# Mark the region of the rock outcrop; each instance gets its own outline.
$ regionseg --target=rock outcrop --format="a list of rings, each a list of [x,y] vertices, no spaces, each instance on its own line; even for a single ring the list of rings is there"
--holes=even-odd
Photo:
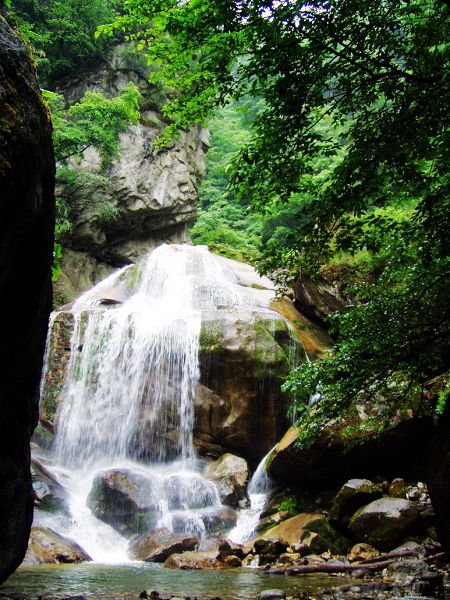
[[[54,164],[49,117],[43,104],[32,61],[23,41],[0,13],[0,188],[1,192],[0,227],[0,292],[2,300],[2,310],[0,316],[0,362],[3,368],[0,389],[0,582],[10,575],[21,562],[25,553],[32,520],[33,502],[31,480],[29,438],[37,422],[38,400],[38,388],[49,312],[51,305],[51,271],[54,217]]]
[[[370,478],[380,475],[389,478],[403,476],[412,479],[420,477],[426,479],[429,468],[429,452],[433,430],[431,419],[425,418],[414,418],[409,415],[398,415],[384,432],[374,436],[366,415],[355,407],[356,411],[351,422],[354,428],[353,441],[358,443],[351,445],[352,437],[346,434],[345,428],[351,421],[337,424],[331,423],[323,429],[318,437],[309,448],[304,449],[296,447],[297,433],[295,428],[289,429],[269,457],[267,467],[269,475],[294,487],[323,487],[324,480],[330,488],[334,485],[341,486],[349,479],[359,477],[363,474]],[[367,423],[363,429],[362,423]]]
[[[165,242],[182,243],[189,241],[187,226],[196,219],[197,192],[205,169],[204,155],[209,147],[209,135],[207,130],[195,127],[185,132],[168,147],[159,150],[152,145],[164,126],[157,104],[152,99],[153,90],[146,78],[147,73],[129,67],[127,47],[122,46],[115,49],[108,63],[98,66],[96,70],[79,81],[68,82],[61,90],[69,103],[77,102],[88,89],[103,93],[107,98],[119,94],[129,82],[139,85],[142,95],[141,123],[129,127],[120,137],[119,157],[107,167],[103,167],[98,151],[92,148],[85,151],[83,161],[70,165],[81,177],[76,196],[71,203],[73,228],[63,241],[62,274],[56,290],[60,304],[72,300],[79,292],[91,287],[115,267],[134,262],[151,248]]]

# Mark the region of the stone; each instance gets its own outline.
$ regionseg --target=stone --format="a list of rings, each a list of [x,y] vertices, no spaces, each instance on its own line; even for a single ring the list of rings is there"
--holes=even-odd
[[[39,417],[40,423],[45,429],[53,434],[57,418],[61,391],[65,383],[66,377],[66,369],[70,356],[70,351],[71,339],[74,323],[74,316],[70,311],[62,310],[53,315],[50,328],[46,361],[46,369],[43,375],[42,395],[39,407]]]
[[[96,475],[86,503],[97,518],[109,524],[123,535],[130,536],[143,533],[155,526],[158,517],[157,508],[157,499],[152,491],[152,483],[150,479],[128,469],[114,469],[103,471]]]
[[[54,213],[54,176],[55,170],[49,114],[43,103],[33,60],[22,37],[4,17],[4,2],[0,11],[0,85],[1,95],[0,114],[0,188],[1,192],[0,245],[0,291],[2,306],[0,318],[0,360],[2,375],[0,394],[1,417],[0,424],[0,584],[20,565],[25,554],[33,516],[33,497],[30,467],[30,438],[37,421],[39,385],[48,321],[52,303],[51,290],[51,266],[53,259]]]
[[[371,559],[376,557],[380,555],[379,551],[371,545],[363,543],[358,543],[353,546],[350,551],[348,557],[351,562]]]
[[[332,277],[326,279],[322,277],[313,281],[303,274],[295,282],[293,289],[296,307],[309,318],[323,327],[328,328],[329,324],[326,318],[331,314],[355,303],[355,300],[346,295],[342,288],[342,282],[338,278]]]
[[[135,539],[129,544],[127,554],[133,560],[141,560],[147,562],[164,562],[172,554],[195,550],[199,543],[197,538],[192,536],[180,535],[175,534],[166,529],[162,528],[147,533]]]
[[[173,554],[165,561],[164,565],[166,568],[179,569],[194,569],[198,570],[203,569],[217,569],[223,567],[223,563],[217,559],[217,551],[206,551],[202,552],[198,551],[196,552],[185,552],[181,554]]]
[[[395,478],[391,483],[388,490],[388,495],[391,497],[402,498],[406,498],[406,488],[405,481],[401,478]]]
[[[208,464],[204,472],[204,476],[214,482],[218,491],[222,503],[236,508],[248,506],[249,502],[247,495],[247,486],[249,478],[249,471],[247,463],[243,458],[227,453],[212,463]]]
[[[251,290],[253,299],[257,300],[263,309],[238,306],[232,310],[218,310],[203,313],[200,340],[200,379],[195,400],[194,442],[200,452],[219,446],[223,449],[221,453],[228,452],[244,457],[252,469],[256,468],[261,459],[275,444],[287,426],[286,414],[290,402],[288,396],[281,391],[281,386],[290,368],[288,357],[290,351],[298,353],[300,361],[304,360],[304,352],[298,340],[282,317],[269,309],[270,299],[274,294],[274,289],[262,290],[246,287],[244,279],[242,286],[245,293]],[[238,262],[227,260],[223,267],[239,274],[244,270]],[[249,268],[247,277],[252,276],[253,270]]]
[[[267,589],[269,590],[264,590],[259,593],[258,596],[258,600],[285,600],[286,596],[286,594],[283,590],[275,589]]]
[[[383,551],[390,550],[400,543],[405,537],[411,533],[416,523],[418,514],[417,509],[413,502],[403,499],[385,497],[372,502],[355,513],[350,522],[349,528],[353,536],[360,540],[368,543]]]
[[[330,512],[330,521],[337,524],[342,527],[347,528],[351,518],[355,512],[373,500],[380,498],[383,494],[381,486],[373,483],[372,481],[365,479],[351,479],[343,485],[336,496],[333,500]]]
[[[22,565],[27,566],[40,564],[65,563],[78,563],[92,560],[86,552],[74,541],[64,537],[48,528],[42,527],[32,527],[28,548]]]

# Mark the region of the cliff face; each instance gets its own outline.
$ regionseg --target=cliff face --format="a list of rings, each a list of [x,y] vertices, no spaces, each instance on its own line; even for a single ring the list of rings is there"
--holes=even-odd
[[[2,300],[2,310],[0,314],[0,362],[2,369],[0,387],[0,582],[10,575],[21,562],[26,550],[33,512],[33,502],[30,471],[29,440],[37,420],[38,408],[38,388],[49,312],[51,305],[51,266],[53,245],[54,209],[54,165],[49,118],[42,102],[34,68],[25,45],[5,19],[0,14],[0,186],[1,194],[0,217],[0,296]]]
[[[80,82],[71,82],[61,91],[70,103],[77,102],[87,90],[99,91],[108,97],[116,95],[131,81],[140,87],[143,99],[140,125],[130,127],[120,137],[120,155],[106,170],[102,169],[100,157],[94,148],[86,150],[82,163],[70,165],[73,169],[90,181],[89,185],[81,188],[73,199],[74,227],[64,242],[63,273],[59,286],[65,295],[63,301],[72,299],[77,293],[90,287],[115,267],[134,262],[151,248],[163,243],[181,243],[189,240],[187,227],[196,217],[197,190],[205,169],[204,157],[209,145],[208,131],[197,127],[183,133],[168,149],[156,150],[153,145],[163,124],[152,97],[153,92],[144,75],[138,76],[136,71],[127,67],[125,47],[118,47],[109,62]]]

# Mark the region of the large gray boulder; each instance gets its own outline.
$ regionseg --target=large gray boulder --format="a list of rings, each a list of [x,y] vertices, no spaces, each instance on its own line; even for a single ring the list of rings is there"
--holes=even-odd
[[[222,456],[217,460],[207,465],[203,475],[215,483],[221,500],[225,504],[235,507],[242,507],[248,505],[247,488],[249,477],[249,471],[247,463],[243,458],[227,453]]]
[[[415,503],[405,499],[385,497],[372,502],[355,513],[349,524],[349,528],[354,537],[362,542],[366,542],[379,550],[391,550],[402,541],[412,532],[417,521],[418,513]]]
[[[21,562],[25,553],[32,520],[33,502],[31,481],[29,440],[37,421],[38,389],[44,349],[48,317],[51,307],[51,269],[53,246],[54,208],[54,166],[49,115],[43,104],[32,59],[23,41],[3,16],[0,8],[0,174],[1,206],[0,229],[0,294],[2,306],[0,317],[0,362],[2,370],[0,391],[0,583],[13,572]]]

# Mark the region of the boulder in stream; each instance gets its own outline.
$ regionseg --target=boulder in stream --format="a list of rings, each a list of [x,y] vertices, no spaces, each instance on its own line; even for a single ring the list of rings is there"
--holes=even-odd
[[[128,548],[128,554],[131,559],[149,562],[164,562],[170,556],[175,553],[179,554],[185,551],[190,551],[195,550],[199,543],[197,538],[192,536],[180,535],[174,534],[164,527],[145,534],[132,541]]]
[[[220,498],[223,503],[233,507],[244,507],[248,506],[249,502],[247,494],[247,486],[249,478],[249,470],[246,460],[230,453],[226,453],[218,459],[207,466],[204,472],[204,476],[214,482],[219,493]]]
[[[155,526],[158,517],[157,504],[150,479],[140,474],[127,469],[114,469],[98,473],[94,480],[90,493],[87,500],[87,504],[97,518],[113,527],[121,534],[129,537],[149,530]]]
[[[55,532],[51,529],[44,527],[32,527],[28,548],[22,565],[27,566],[40,564],[63,563],[78,563],[92,560],[90,556],[75,542]]]

